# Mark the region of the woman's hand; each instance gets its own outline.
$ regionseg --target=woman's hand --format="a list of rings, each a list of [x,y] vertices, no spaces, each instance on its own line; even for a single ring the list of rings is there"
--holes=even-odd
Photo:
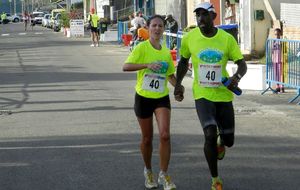
[[[148,63],[147,68],[155,72],[159,71],[161,69],[162,65],[160,62],[153,62],[149,64]]]

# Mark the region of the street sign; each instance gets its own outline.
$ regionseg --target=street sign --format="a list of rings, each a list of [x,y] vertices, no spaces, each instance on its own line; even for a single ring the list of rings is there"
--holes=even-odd
[[[72,37],[84,37],[84,20],[82,19],[77,19],[75,20],[70,20],[70,32]]]

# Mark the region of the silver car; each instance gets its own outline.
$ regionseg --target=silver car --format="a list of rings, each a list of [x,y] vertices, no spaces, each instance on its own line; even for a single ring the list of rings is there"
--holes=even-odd
[[[50,28],[50,26],[51,14],[45,14],[42,20],[42,26],[49,28]]]

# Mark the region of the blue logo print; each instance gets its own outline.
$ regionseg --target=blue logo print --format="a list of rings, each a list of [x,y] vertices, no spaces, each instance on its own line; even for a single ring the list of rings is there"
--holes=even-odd
[[[217,63],[222,59],[223,55],[223,53],[219,51],[210,49],[207,49],[203,51],[198,54],[198,58],[203,61],[207,63]]]
[[[167,72],[168,68],[168,63],[163,61],[161,61],[160,64],[162,65],[160,69],[161,70],[156,71],[156,73],[158,73],[163,74]]]

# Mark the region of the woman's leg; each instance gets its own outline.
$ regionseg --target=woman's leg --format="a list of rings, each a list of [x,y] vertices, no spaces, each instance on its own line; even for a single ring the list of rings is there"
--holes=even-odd
[[[170,117],[171,113],[169,108],[163,107],[159,107],[154,112],[156,117],[159,133],[160,141],[159,145],[160,161],[160,167],[161,171],[166,172],[167,172],[170,159],[171,152],[170,133]]]
[[[140,148],[143,158],[145,165],[145,166],[147,169],[151,169],[152,167],[151,162],[153,146],[152,147],[153,133],[153,117],[148,117],[150,118],[141,119],[143,118],[138,118],[138,120],[142,134],[142,138],[140,146]]]

